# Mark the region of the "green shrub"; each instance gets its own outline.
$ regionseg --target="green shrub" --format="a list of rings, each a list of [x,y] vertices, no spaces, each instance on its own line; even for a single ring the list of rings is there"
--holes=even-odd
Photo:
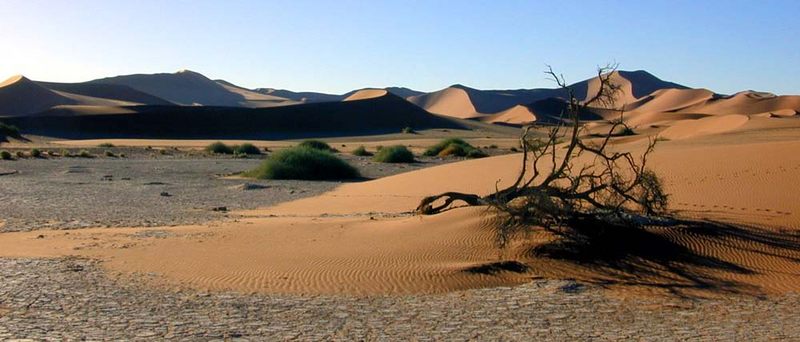
[[[244,173],[244,176],[263,179],[285,179],[318,180],[350,179],[360,177],[358,170],[330,152],[308,147],[294,147],[274,153],[261,164],[258,168]]]
[[[104,150],[104,155],[107,157],[118,157],[111,151],[106,150],[105,152]]]
[[[415,161],[413,153],[404,146],[402,145],[396,145],[392,146],[384,147],[382,149],[378,150],[376,154],[374,155],[373,160],[377,162],[390,163],[410,163]]]
[[[518,152],[518,149],[515,147],[511,147],[510,150],[512,152]]]
[[[205,148],[205,151],[216,154],[233,154],[234,152],[233,148],[223,143],[218,141],[209,145]]]
[[[401,132],[404,134],[413,134],[417,133],[412,129],[414,128],[408,127],[406,127],[401,130]]]
[[[98,147],[105,148],[110,148],[115,147],[115,145],[111,143],[101,143],[103,144],[99,144]]]
[[[250,143],[244,143],[244,144],[236,146],[235,145],[233,149],[235,154],[253,155],[257,155],[261,154],[261,150],[257,147],[254,145]]]
[[[441,141],[435,145],[427,149],[424,153],[425,156],[443,156],[447,155],[466,156],[474,147],[465,141],[461,139],[457,138],[449,138]],[[450,151],[443,155],[441,153],[450,147]]]
[[[19,158],[24,158],[25,156],[24,152],[20,151],[17,151],[16,153],[16,157]]]
[[[467,153],[466,157],[471,159],[482,158],[486,157],[489,155],[483,151],[479,149],[473,149]]]
[[[457,156],[461,157],[466,156],[468,152],[464,146],[462,145],[455,144],[451,144],[442,150],[436,155],[440,157],[453,156]]]
[[[0,151],[0,159],[5,160],[11,160],[12,158],[12,156],[10,152],[3,150],[4,151]]]
[[[42,153],[39,149],[33,148],[35,149],[31,149],[30,153],[31,157],[36,158],[40,158],[42,157]]]
[[[301,142],[297,147],[310,148],[325,151],[333,151],[333,149],[326,143],[322,141],[318,140],[306,140]]]
[[[118,157],[123,158],[127,158],[126,154],[124,153],[122,153],[118,155],[120,156]]]
[[[364,146],[359,146],[359,147],[352,151],[352,154],[356,156],[372,156],[372,153],[368,152]]]
[[[18,128],[16,126],[4,124],[5,123],[0,122],[0,136],[20,137],[20,133]]]
[[[78,154],[77,156],[83,158],[92,158],[94,157],[89,151],[85,150],[81,150]]]
[[[493,149],[497,149],[498,147],[498,145],[494,144],[488,146],[490,147],[488,148]]]

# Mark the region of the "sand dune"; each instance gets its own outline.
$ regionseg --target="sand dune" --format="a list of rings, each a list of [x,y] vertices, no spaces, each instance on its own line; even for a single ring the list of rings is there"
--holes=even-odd
[[[480,118],[491,122],[492,119],[482,117],[494,114],[499,114],[520,105],[528,106],[535,102],[552,98],[562,98],[566,97],[565,91],[557,89],[483,90],[475,89],[459,85],[455,85],[436,92],[410,97],[408,100],[433,113],[463,118]],[[661,80],[649,73],[640,71],[616,71],[612,76],[612,81],[622,87],[621,97],[617,99],[617,106],[635,103],[642,97],[662,89],[686,89],[686,87],[678,84]],[[595,77],[569,85],[579,100],[586,100],[588,96],[594,95],[599,87],[599,79]],[[521,123],[516,120],[509,120],[502,123]],[[518,107],[517,113],[521,113]]]
[[[437,128],[492,129],[489,125],[433,115],[392,94],[356,101],[315,103],[265,108],[250,108],[195,106],[147,106],[121,107],[134,113],[120,115],[118,110],[104,116],[85,107],[63,106],[53,108],[33,117],[8,119],[9,123],[23,127],[26,133],[66,138],[86,139],[91,138],[113,138],[256,139],[283,139],[295,137],[306,137],[310,134],[321,137],[370,135],[400,132],[405,126],[417,129]]]
[[[493,115],[480,118],[480,120],[484,122],[509,124],[516,125],[522,125],[531,123],[537,120],[535,113],[528,107],[523,105],[518,105]]]
[[[268,94],[261,93],[237,86],[223,80],[217,80],[216,82],[223,86],[224,88],[232,93],[240,95],[245,100],[239,104],[244,107],[257,108],[290,105],[300,104],[304,102],[301,101],[297,101],[286,98]]]
[[[26,115],[36,113],[47,109],[57,105],[63,105],[76,104],[78,101],[49,90],[22,76],[18,75],[10,78],[0,84],[0,116],[4,115],[13,116]]]
[[[650,113],[657,112],[669,112],[676,111],[711,100],[717,95],[707,89],[662,89],[654,92],[634,102],[629,103],[626,107],[626,111]]]
[[[368,99],[376,98],[384,96],[388,94],[387,90],[379,89],[365,89],[356,92],[349,96],[342,101],[352,101]]]
[[[297,92],[285,89],[265,88],[255,88],[253,91],[268,95],[275,96],[305,103],[322,102],[331,102],[340,101],[343,99],[342,95],[329,94],[314,92]]]
[[[450,116],[460,118],[469,118],[479,116],[483,113],[478,113],[469,96],[464,89],[451,87],[439,91],[427,94],[410,97],[408,100],[432,113]]]
[[[186,69],[172,74],[163,73],[159,74],[142,74],[118,76],[89,81],[94,84],[105,84],[124,85],[169,101],[177,104],[184,105],[230,106],[237,107],[248,105],[247,99],[240,92],[234,92],[198,73]]]
[[[617,71],[613,72],[610,78],[611,82],[619,86],[621,91],[615,101],[615,107],[625,106],[634,103],[639,99],[660,90],[669,89],[687,89],[687,87],[674,83],[664,81],[643,70],[635,71]],[[576,90],[576,94],[585,94],[580,100],[586,100],[597,93],[600,85],[600,79],[596,77],[581,82],[572,86]],[[585,88],[585,93],[581,92]]]
[[[139,91],[127,86],[122,85],[83,83],[60,83],[36,81],[37,84],[54,91],[93,98],[114,100],[128,103],[132,103],[146,105],[174,105],[171,102],[143,92]]]
[[[753,114],[776,111],[787,110],[800,110],[800,96],[778,96],[772,95],[766,96],[762,93],[757,93],[748,91],[738,93],[732,96],[714,99],[680,110],[683,112],[689,112],[706,113],[718,115],[733,114]]]
[[[720,116],[714,116],[706,117],[701,119],[681,121],[666,129],[659,134],[660,137],[671,139],[683,139],[697,136],[713,134],[731,131],[743,125],[748,121],[748,117],[743,115],[722,115]]]

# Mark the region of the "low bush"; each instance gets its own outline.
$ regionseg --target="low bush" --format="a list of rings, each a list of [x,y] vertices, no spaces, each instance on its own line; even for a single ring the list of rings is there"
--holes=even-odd
[[[25,156],[24,152],[20,151],[17,151],[16,153],[16,157],[19,158],[24,158]]]
[[[401,130],[401,132],[404,134],[416,134],[416,131],[412,130],[414,129],[410,127],[406,127]]]
[[[110,148],[115,147],[115,145],[111,143],[101,143],[103,144],[99,144],[98,147],[105,148]]]
[[[81,150],[78,154],[77,156],[83,158],[92,158],[94,157],[89,151],[85,150]]]
[[[42,157],[42,153],[39,149],[33,148],[35,149],[31,149],[30,153],[31,157],[36,158],[40,158]]]
[[[233,147],[234,153],[236,154],[253,155],[257,155],[261,154],[261,150],[257,147],[254,145],[250,143],[244,143],[244,144],[236,146]]]
[[[234,152],[233,148],[223,143],[218,141],[207,146],[205,149],[206,152],[217,154],[233,154]]]
[[[439,152],[437,156],[441,157],[452,156],[457,156],[461,157],[466,156],[468,152],[466,148],[462,145],[455,144],[451,144]],[[470,153],[473,150],[469,150]]]
[[[111,157],[113,158],[118,157],[111,151],[106,150],[105,152],[104,150],[104,155],[107,157]]]
[[[5,160],[10,160],[12,159],[12,155],[10,152],[3,150],[4,151],[0,151],[0,159]]]
[[[0,136],[19,137],[21,136],[19,130],[16,126],[4,124],[5,123],[0,122]]]
[[[486,157],[489,155],[487,153],[479,149],[473,149],[467,153],[466,157],[471,159],[482,158]]]
[[[274,153],[261,164],[258,168],[244,173],[243,176],[263,179],[284,179],[319,180],[352,179],[360,176],[358,170],[330,152],[314,148],[298,146],[280,151]]]
[[[449,138],[441,141],[435,145],[427,149],[424,153],[425,156],[447,156],[449,155],[460,156],[462,157],[467,155],[471,150],[476,149],[471,145],[462,139],[456,138]]]
[[[395,145],[393,146],[383,147],[374,154],[373,160],[377,162],[388,163],[410,163],[415,161],[413,153],[404,146],[402,145]]]
[[[373,154],[371,152],[367,151],[365,147],[363,146],[359,146],[359,147],[353,150],[352,153],[353,155],[358,156],[372,156]]]
[[[331,146],[324,142],[319,140],[306,140],[301,142],[298,146],[299,147],[306,148],[310,148],[325,151],[332,151],[334,150]]]

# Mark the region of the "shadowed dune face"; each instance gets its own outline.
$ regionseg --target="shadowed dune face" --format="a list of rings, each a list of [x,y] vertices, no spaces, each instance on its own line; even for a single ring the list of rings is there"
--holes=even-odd
[[[247,97],[240,92],[234,92],[198,73],[192,71],[185,70],[172,74],[143,74],[119,76],[95,80],[88,83],[122,85],[127,86],[142,92],[147,93],[177,104],[184,105],[228,106],[235,107],[246,106],[248,102]]]
[[[12,115],[16,116],[37,113],[58,105],[63,105],[76,104],[76,101],[45,88],[20,75],[11,78],[0,84],[0,115]]]
[[[35,82],[38,84],[51,90],[96,98],[115,100],[138,104],[149,105],[174,105],[173,103],[153,95],[148,94],[123,85],[102,84],[82,83],[64,83],[42,82]]]
[[[433,115],[392,94],[356,101],[318,103],[257,109],[220,107],[181,107],[147,106],[123,107],[126,111],[109,114],[90,113],[88,108],[64,106],[55,108],[31,117],[13,118],[6,121],[24,128],[26,133],[68,138],[201,138],[278,139],[290,137],[362,135],[396,133],[409,126],[416,129],[435,128],[470,128],[477,123],[465,123],[455,119]]]

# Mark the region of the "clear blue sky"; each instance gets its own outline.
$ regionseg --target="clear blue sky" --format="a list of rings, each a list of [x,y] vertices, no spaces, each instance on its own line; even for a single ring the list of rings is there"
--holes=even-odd
[[[203,1],[187,0],[119,1],[1,0],[0,7],[0,79],[20,73],[37,80],[82,81],[117,74],[171,72],[186,68],[248,87],[271,87],[339,93],[366,86],[405,86],[429,92],[456,83],[481,88],[527,88],[551,86],[542,73],[545,64],[551,64],[571,81],[588,78],[598,64],[616,60],[626,70],[645,69],[664,79],[726,93],[749,89],[800,95],[800,1],[512,1],[425,0],[335,1]]]

